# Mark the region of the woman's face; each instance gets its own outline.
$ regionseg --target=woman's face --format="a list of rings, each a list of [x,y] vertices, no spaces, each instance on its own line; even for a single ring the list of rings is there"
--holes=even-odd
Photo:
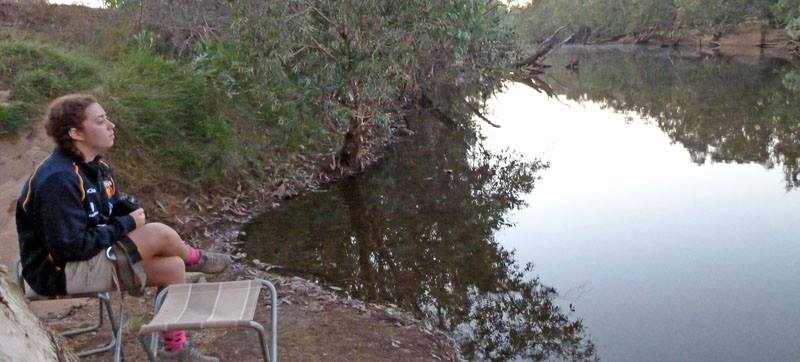
[[[75,140],[88,151],[95,154],[99,154],[113,146],[115,137],[115,124],[110,121],[102,107],[97,103],[92,103],[85,111],[85,118],[82,124],[82,129],[77,130]]]

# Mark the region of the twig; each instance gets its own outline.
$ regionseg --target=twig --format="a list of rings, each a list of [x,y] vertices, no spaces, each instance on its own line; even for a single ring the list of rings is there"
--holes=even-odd
[[[501,128],[501,126],[497,124],[494,123],[486,117],[477,109],[472,105],[465,101],[466,104],[469,109],[482,120],[491,126],[495,128]]]

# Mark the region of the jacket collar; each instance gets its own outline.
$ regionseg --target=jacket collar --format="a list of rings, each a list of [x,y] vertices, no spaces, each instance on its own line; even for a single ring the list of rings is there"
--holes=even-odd
[[[97,172],[100,167],[100,162],[102,159],[101,155],[96,156],[93,160],[88,162],[84,162],[82,158],[62,148],[56,147],[57,148],[53,151],[61,157],[75,163],[82,169],[86,172],[87,171]]]

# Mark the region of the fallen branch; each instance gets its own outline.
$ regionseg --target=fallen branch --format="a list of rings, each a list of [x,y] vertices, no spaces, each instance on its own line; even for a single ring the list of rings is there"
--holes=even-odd
[[[605,39],[600,40],[595,43],[601,44],[616,42],[625,37],[628,34],[617,34],[619,35],[612,36]]]
[[[562,26],[540,44],[539,48],[530,56],[520,61],[514,63],[513,65],[515,68],[519,68],[527,66],[534,66],[539,65],[538,61],[545,56],[550,53],[556,44],[556,36],[567,26]]]

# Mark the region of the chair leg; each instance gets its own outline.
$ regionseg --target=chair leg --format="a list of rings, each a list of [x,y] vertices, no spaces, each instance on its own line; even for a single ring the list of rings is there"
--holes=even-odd
[[[140,332],[138,339],[143,349],[147,355],[150,362],[155,362],[157,358],[158,346],[158,340],[157,333],[141,334]],[[159,288],[155,298],[154,307],[154,315],[156,315],[160,309],[167,294],[168,289],[164,288]]]
[[[121,330],[121,325],[117,323],[114,317],[109,295],[107,292],[105,293],[99,293],[97,297],[101,306],[101,317],[104,311],[105,311],[109,319],[112,331],[111,340],[107,343],[96,348],[77,352],[74,354],[78,357],[84,357],[90,355],[108,351],[121,345],[121,335],[117,332]],[[75,335],[79,333],[73,333],[70,335]],[[102,325],[102,320],[98,325]],[[116,359],[116,352],[115,357]]]
[[[120,295],[120,306],[118,326],[113,332],[117,341],[115,350],[114,355],[114,362],[119,362],[123,359],[122,344],[122,331],[124,324],[125,313],[124,294]]]
[[[82,328],[78,328],[65,331],[59,334],[64,337],[67,338],[78,335],[99,330],[103,326],[104,322],[104,307],[102,299],[98,295],[99,317],[99,322],[94,325]]]
[[[267,288],[270,292],[271,306],[271,348],[270,355],[272,359],[271,362],[276,362],[278,357],[277,350],[277,328],[278,312],[277,293],[276,289],[272,283],[266,280],[259,279],[263,287]]]
[[[154,350],[150,347],[150,343],[148,340],[151,338],[148,338],[147,334],[139,334],[138,339],[142,347],[146,353],[150,362],[156,362],[156,356]],[[155,335],[155,333],[151,333],[151,337]]]
[[[156,295],[154,306],[154,315],[158,314],[168,293],[168,289],[164,287],[160,287]],[[150,340],[150,349],[154,358],[157,358],[158,350],[158,334],[152,332]]]
[[[111,325],[112,331],[116,331],[118,327],[118,323],[114,316],[110,298],[110,296],[107,292],[105,293],[99,293],[98,298],[105,308],[109,321]]]
[[[258,332],[258,334],[262,351],[263,358],[265,362],[272,362],[267,346],[266,340],[265,331],[263,327],[260,323],[253,321],[249,321],[249,326]]]

